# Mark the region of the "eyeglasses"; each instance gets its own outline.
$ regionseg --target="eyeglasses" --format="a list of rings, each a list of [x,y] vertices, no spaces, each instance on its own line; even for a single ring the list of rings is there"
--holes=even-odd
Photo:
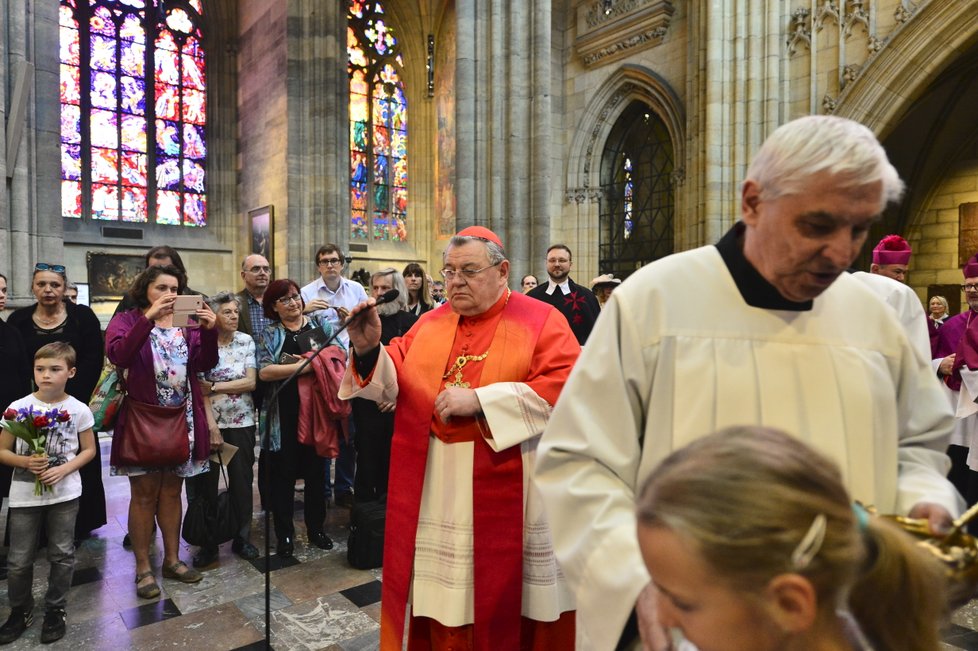
[[[66,267],[63,265],[44,263],[40,262],[35,264],[34,271],[49,271],[60,274],[64,274],[66,271]]]
[[[978,285],[974,284],[962,284],[960,286],[963,291],[978,291]]]
[[[251,268],[246,270],[247,271],[253,274],[264,273],[270,273],[271,269],[269,266],[255,266]]]
[[[499,265],[501,261],[479,269],[466,269],[456,270],[444,269],[440,270],[440,273],[446,282],[451,282],[457,277],[463,277],[467,280],[473,279],[480,273],[488,269]]]
[[[317,264],[320,266],[342,266],[342,259],[320,259]]]
[[[291,295],[283,297],[277,299],[277,302],[283,305],[286,305],[292,303],[301,303],[301,295]]]

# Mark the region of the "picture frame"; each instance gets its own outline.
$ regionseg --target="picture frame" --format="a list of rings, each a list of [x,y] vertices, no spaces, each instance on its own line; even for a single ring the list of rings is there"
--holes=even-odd
[[[248,224],[251,235],[251,253],[261,255],[267,259],[270,266],[274,269],[273,255],[274,247],[273,243],[274,209],[272,205],[267,205],[248,212]]]
[[[77,304],[89,306],[91,301],[90,296],[90,288],[89,283],[75,283],[78,292],[77,299]]]
[[[89,300],[92,302],[120,300],[130,288],[134,280],[146,267],[145,255],[141,254],[131,255],[89,251],[86,255],[89,285]]]

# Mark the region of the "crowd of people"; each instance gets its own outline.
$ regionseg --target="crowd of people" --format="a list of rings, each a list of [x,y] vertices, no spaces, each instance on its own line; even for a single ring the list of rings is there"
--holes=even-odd
[[[295,552],[296,481],[303,480],[305,540],[321,550],[334,548],[324,526],[329,505],[387,504],[380,643],[382,649],[584,649],[810,649],[935,649],[948,602],[941,567],[905,534],[861,506],[917,519],[937,537],[978,495],[978,318],[978,254],[963,268],[967,312],[951,317],[947,300],[934,295],[926,312],[907,282],[911,246],[895,234],[876,244],[869,273],[852,272],[871,225],[902,194],[902,183],[873,134],[857,123],[836,117],[807,117],[785,124],[764,141],[741,186],[741,219],[715,244],[663,258],[622,279],[603,273],[585,286],[574,282],[572,249],[558,242],[546,250],[546,276],[513,276],[503,239],[485,226],[465,227],[448,241],[437,281],[418,263],[374,271],[367,288],[343,275],[348,261],[339,245],[325,244],[316,251],[314,280],[274,279],[268,259],[252,253],[241,262],[242,290],[199,298],[185,327],[181,297],[192,297],[185,265],[175,249],[155,246],[102,337],[93,311],[68,299],[65,266],[38,262],[32,279],[35,302],[0,322],[0,358],[9,370],[0,382],[0,401],[9,406],[0,440],[0,464],[10,467],[10,617],[0,629],[0,644],[18,638],[32,621],[33,532],[45,522],[51,567],[42,641],[63,636],[74,543],[105,522],[105,504],[89,402],[107,359],[124,381],[126,396],[113,429],[110,471],[130,483],[129,535],[137,596],[154,600],[161,592],[151,552],[155,526],[162,536],[162,579],[194,584],[220,559],[219,540],[201,545],[190,563],[179,558],[183,488],[190,500],[216,501],[223,451],[235,449],[225,467],[235,525],[230,550],[248,561],[260,555],[251,540],[253,485],[274,522],[275,554],[286,559]],[[122,456],[140,431],[149,406],[187,434],[177,461],[161,467]],[[13,437],[19,409],[53,410],[49,448],[38,451]],[[0,274],[0,310],[5,306],[7,279]]]

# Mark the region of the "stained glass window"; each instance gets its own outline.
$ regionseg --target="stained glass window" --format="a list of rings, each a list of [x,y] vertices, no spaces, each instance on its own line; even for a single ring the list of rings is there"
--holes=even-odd
[[[675,200],[673,182],[674,150],[669,133],[662,119],[647,105],[640,101],[633,101],[624,110],[609,133],[602,157],[602,189],[600,209],[599,253],[599,273],[611,273],[620,278],[625,278],[642,266],[673,252]]]
[[[382,3],[349,0],[347,41],[350,84],[350,168],[351,200],[351,239],[363,241],[379,240],[406,241],[408,236],[407,106],[401,72],[403,62],[400,54],[398,41],[387,24]]]
[[[62,216],[74,218],[194,226],[206,226],[206,69],[200,29],[202,0],[148,0],[60,0],[60,56],[62,191]]]

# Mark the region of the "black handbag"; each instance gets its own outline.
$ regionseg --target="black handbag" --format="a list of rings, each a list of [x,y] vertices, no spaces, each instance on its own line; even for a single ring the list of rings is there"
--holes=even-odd
[[[355,503],[351,513],[347,555],[348,561],[352,567],[360,569],[370,569],[382,567],[383,561],[386,510],[386,497],[376,501]]]
[[[182,527],[182,537],[188,544],[204,547],[213,547],[232,540],[241,528],[230,497],[228,480],[223,460],[219,466],[227,489],[218,492],[216,501],[212,501],[204,492],[197,492],[188,505]]]

